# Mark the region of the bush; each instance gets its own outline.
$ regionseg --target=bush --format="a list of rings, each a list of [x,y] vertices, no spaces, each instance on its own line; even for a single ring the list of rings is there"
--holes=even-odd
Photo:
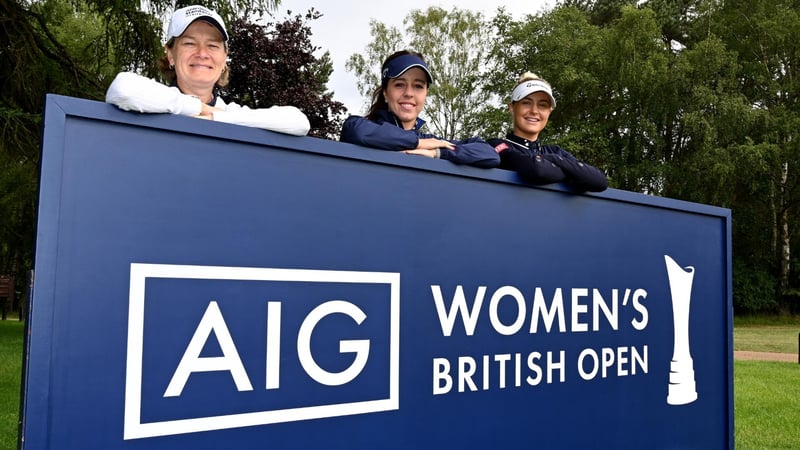
[[[735,313],[760,314],[774,313],[778,311],[778,302],[776,298],[776,292],[775,279],[769,271],[762,268],[758,268],[748,267],[743,264],[733,263],[733,305]]]

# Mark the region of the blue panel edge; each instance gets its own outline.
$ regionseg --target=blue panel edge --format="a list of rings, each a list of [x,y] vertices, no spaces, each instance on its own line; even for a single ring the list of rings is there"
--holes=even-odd
[[[503,183],[522,185],[530,188],[571,193],[570,189],[563,185],[531,186],[520,180],[515,173],[497,169],[481,169],[454,165],[448,162],[370,149],[350,144],[309,137],[295,137],[258,129],[207,121],[199,122],[194,118],[162,114],[141,114],[122,111],[111,105],[100,102],[50,94],[46,96],[42,152],[41,178],[50,180],[49,188],[40,190],[39,201],[40,215],[37,219],[35,262],[38,266],[51,269],[36,271],[34,282],[34,290],[38,298],[53,298],[55,264],[50,264],[41,258],[57,258],[61,183],[61,160],[65,127],[68,117],[112,122],[254,144],[268,148],[273,147],[349,159]],[[21,421],[28,415],[48,414],[46,402],[50,388],[50,352],[53,342],[53,302],[31,302],[26,323],[26,337],[32,325],[39,334],[33,345],[29,336],[26,342],[22,384],[24,402],[20,411]],[[729,447],[734,448],[733,332],[731,211],[725,208],[613,189],[600,193],[580,194],[609,200],[682,211],[721,218],[725,229],[727,278],[726,282],[728,361],[728,422]],[[49,419],[41,422],[40,428],[27,432],[48,434]],[[28,361],[32,359],[40,364],[32,374]],[[23,425],[20,429],[20,448],[24,448]]]

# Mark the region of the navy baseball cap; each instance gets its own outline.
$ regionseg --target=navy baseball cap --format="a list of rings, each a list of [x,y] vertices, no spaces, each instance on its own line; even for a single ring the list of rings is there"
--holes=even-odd
[[[431,84],[433,80],[430,72],[424,60],[418,56],[411,54],[406,54],[395,58],[390,61],[383,67],[381,79],[383,86],[390,79],[399,77],[411,68],[417,67],[421,69],[425,72],[428,84]]]

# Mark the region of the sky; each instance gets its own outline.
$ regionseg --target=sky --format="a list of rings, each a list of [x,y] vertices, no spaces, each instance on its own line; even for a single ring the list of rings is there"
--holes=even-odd
[[[318,57],[325,51],[329,51],[333,64],[333,72],[328,83],[329,90],[334,92],[334,99],[343,103],[350,114],[363,114],[362,108],[365,101],[358,92],[355,75],[345,69],[346,60],[354,53],[364,52],[371,39],[369,27],[370,20],[374,19],[389,26],[394,26],[403,32],[402,21],[411,9],[425,10],[434,5],[448,10],[454,7],[483,13],[484,17],[489,18],[493,17],[498,7],[503,7],[517,19],[549,9],[555,4],[555,0],[421,0],[409,3],[386,0],[282,0],[274,20],[281,21],[287,17],[287,11],[291,11],[293,16],[305,13],[312,7],[324,15],[318,19],[308,22],[311,29],[311,39],[314,46],[321,47]]]

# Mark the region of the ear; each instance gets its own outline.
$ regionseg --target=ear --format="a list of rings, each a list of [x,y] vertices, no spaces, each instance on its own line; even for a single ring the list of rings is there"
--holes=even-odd
[[[513,114],[513,103],[509,103],[508,106],[508,108],[509,112]]]
[[[174,56],[172,52],[172,49],[166,46],[165,47],[165,53],[167,57],[169,64],[174,66],[175,62],[175,60]]]

